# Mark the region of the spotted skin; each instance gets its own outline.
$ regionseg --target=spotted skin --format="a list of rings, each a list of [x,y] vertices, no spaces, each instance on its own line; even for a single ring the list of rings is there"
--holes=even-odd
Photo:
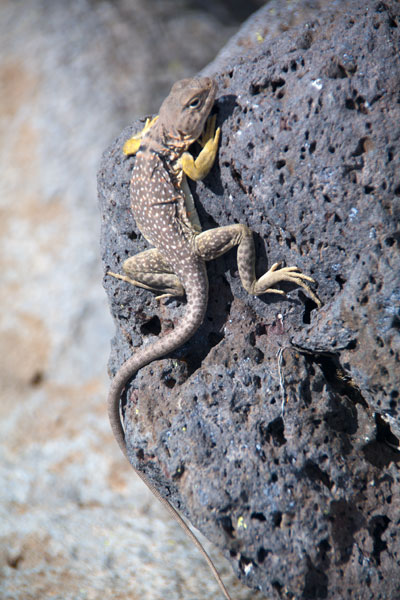
[[[207,120],[214,102],[217,87],[215,81],[208,77],[183,80],[175,84],[160,109],[159,117],[147,122],[143,130],[124,145],[124,152],[136,154],[130,189],[132,211],[138,227],[153,248],[127,259],[122,266],[126,275],[108,273],[113,276],[132,284],[158,293],[160,298],[167,296],[180,296],[186,293],[187,301],[185,318],[168,334],[137,352],[123,364],[112,381],[108,399],[108,411],[113,433],[123,453],[127,456],[124,432],[120,417],[120,396],[129,379],[143,366],[168,354],[186,342],[203,322],[208,300],[208,283],[205,262],[217,258],[234,247],[238,248],[238,270],[244,288],[254,296],[268,292],[285,293],[272,286],[282,281],[288,281],[304,288],[319,306],[319,301],[306,282],[313,282],[312,278],[301,273],[297,267],[278,268],[277,263],[258,280],[255,275],[255,252],[252,232],[247,226],[240,224],[213,229],[202,232],[198,216],[186,180],[185,173],[193,179],[201,179],[208,173],[216,157],[220,131],[215,129],[215,116]],[[168,501],[164,499],[143,474],[135,469],[137,473],[185,530],[204,555],[226,599],[231,599],[211,560],[200,543]],[[189,147],[196,139],[203,148],[196,160],[187,152]]]

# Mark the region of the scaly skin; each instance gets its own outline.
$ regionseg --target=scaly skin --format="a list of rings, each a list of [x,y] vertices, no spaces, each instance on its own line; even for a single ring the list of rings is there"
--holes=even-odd
[[[238,269],[244,288],[254,296],[268,292],[285,293],[272,287],[281,281],[288,281],[303,287],[319,306],[319,301],[305,281],[314,281],[299,271],[297,267],[278,268],[276,263],[258,280],[255,276],[255,256],[252,232],[247,226],[240,224],[203,231],[186,181],[185,174],[194,179],[201,179],[207,175],[215,160],[220,134],[219,128],[215,132],[215,116],[205,124],[213,105],[217,88],[215,81],[209,78],[185,79],[175,84],[160,109],[159,117],[147,122],[142,132],[127,141],[123,148],[126,154],[137,153],[131,181],[131,207],[138,227],[153,248],[127,259],[122,267],[127,275],[109,274],[130,283],[158,293],[159,297],[187,295],[186,315],[172,332],[136,353],[123,364],[112,381],[108,398],[108,412],[113,433],[123,453],[127,457],[124,431],[120,419],[120,397],[128,381],[145,365],[170,353],[187,341],[202,323],[208,302],[208,282],[205,263],[220,256],[235,246],[238,246]],[[231,600],[211,560],[200,543],[177,512],[139,470],[134,470],[179,523],[205,557],[216,578],[225,597]],[[203,148],[195,161],[188,151],[190,145],[197,140]]]

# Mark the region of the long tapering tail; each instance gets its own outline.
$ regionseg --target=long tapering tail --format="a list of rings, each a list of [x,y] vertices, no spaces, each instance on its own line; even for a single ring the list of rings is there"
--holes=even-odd
[[[125,457],[129,460],[126,445],[124,432],[121,421],[120,410],[120,400],[122,392],[131,378],[143,367],[153,361],[163,357],[182,345],[193,335],[202,322],[207,304],[207,293],[208,289],[207,281],[202,287],[203,298],[199,298],[199,294],[188,293],[188,301],[185,316],[172,332],[143,348],[127,360],[120,368],[112,381],[108,397],[108,415],[114,436]],[[164,498],[142,472],[132,465],[136,473],[154,495],[167,510],[202,554],[214,576],[226,600],[232,600],[212,560],[197,537],[191,530],[181,516],[168,500]]]

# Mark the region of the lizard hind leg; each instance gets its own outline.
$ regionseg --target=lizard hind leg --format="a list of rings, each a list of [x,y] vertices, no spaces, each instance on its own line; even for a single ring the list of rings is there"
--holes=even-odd
[[[108,274],[114,277],[134,285],[154,292],[158,294],[157,299],[168,297],[184,295],[184,289],[182,284],[169,265],[162,256],[156,249],[150,249],[126,259],[123,264],[124,275],[115,273],[109,271]]]
[[[200,234],[196,238],[197,251],[204,260],[213,260],[236,246],[238,247],[237,258],[239,274],[244,288],[251,294],[260,295],[270,292],[285,295],[283,291],[273,287],[278,283],[284,281],[298,285],[305,290],[319,307],[321,302],[306,282],[315,282],[312,278],[304,274],[296,267],[286,267],[279,269],[279,264],[275,263],[264,275],[257,279],[255,273],[255,251],[252,231],[246,225],[238,224],[209,230]]]

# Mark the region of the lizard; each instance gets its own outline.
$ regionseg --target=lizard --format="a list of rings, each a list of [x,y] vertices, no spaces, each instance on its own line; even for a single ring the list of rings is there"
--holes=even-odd
[[[208,301],[208,285],[206,262],[217,258],[236,246],[239,276],[244,287],[249,293],[257,296],[269,292],[284,295],[284,291],[273,286],[284,280],[302,286],[319,306],[320,301],[306,282],[315,283],[311,277],[302,273],[297,267],[280,267],[279,263],[274,263],[266,273],[257,279],[255,273],[255,252],[252,232],[245,224],[235,224],[203,231],[186,178],[201,180],[207,175],[215,162],[220,136],[220,128],[215,129],[216,115],[210,116],[217,92],[217,82],[211,77],[197,77],[176,82],[160,108],[158,117],[147,120],[142,131],[127,141],[123,148],[124,154],[136,154],[130,186],[131,209],[139,230],[152,247],[125,260],[123,264],[124,275],[108,271],[108,275],[159,294],[157,299],[186,295],[186,315],[171,332],[139,350],[124,362],[112,380],[108,397],[108,413],[113,433],[124,455],[128,458],[120,411],[121,395],[128,382],[142,367],[170,353],[185,343],[196,331],[203,321]],[[212,561],[199,541],[176,510],[148,480],[144,474],[135,468],[138,475],[178,522],[205,557],[226,599],[231,599]],[[196,140],[202,148],[196,160],[188,150]]]

